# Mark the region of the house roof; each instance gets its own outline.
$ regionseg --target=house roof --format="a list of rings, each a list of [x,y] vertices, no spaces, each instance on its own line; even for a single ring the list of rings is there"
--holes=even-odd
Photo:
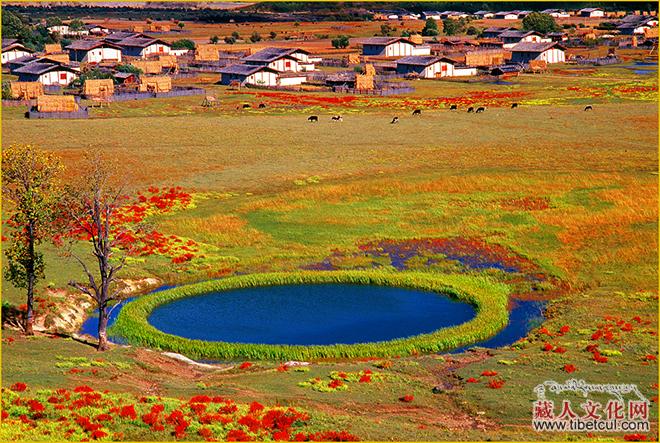
[[[116,72],[112,74],[115,78],[122,79],[126,79],[132,77],[130,76],[135,76],[135,74],[130,72]]]
[[[502,65],[491,68],[491,72],[495,71],[499,71],[503,73],[518,72],[522,70],[522,66],[516,64],[514,65]]]
[[[456,62],[448,58],[442,57],[443,58],[432,56],[408,56],[400,58],[395,62],[398,64],[412,65],[421,66],[428,66],[438,62],[444,62],[452,64]]]
[[[565,50],[565,48],[556,42],[523,42],[516,45],[510,49],[513,52],[543,52],[554,47],[560,49]]]
[[[402,41],[415,45],[412,41],[402,37],[372,37],[362,40],[362,45],[368,45],[385,46],[396,43]]]
[[[146,36],[147,37],[128,37],[119,41],[113,42],[120,46],[125,47],[137,47],[144,48],[149,46],[153,44],[162,44],[170,47],[170,44],[162,40]]]
[[[580,12],[587,12],[602,11],[602,8],[584,8],[579,11]]]
[[[14,43],[18,43],[18,40],[16,39],[8,39],[2,38],[2,48],[14,44]]]
[[[2,52],[10,51],[16,49],[18,49],[26,52],[33,53],[34,51],[26,47],[20,43],[15,39],[2,39]]]
[[[14,73],[25,74],[30,74],[39,75],[55,70],[64,70],[75,73],[76,71],[69,67],[53,63],[32,62],[34,63],[29,63],[15,70],[14,69]]]
[[[295,48],[286,48],[270,47],[259,51],[249,56],[242,58],[242,60],[247,61],[269,62],[269,63],[284,57],[290,56],[294,53],[299,52],[307,53],[307,51],[302,50]]]
[[[498,37],[503,38],[523,38],[530,35],[536,35],[541,36],[541,34],[537,32],[533,31],[508,30],[503,32],[498,35]]]
[[[141,33],[130,32],[124,31],[118,31],[110,34],[103,38],[107,41],[110,41],[115,42],[120,41],[126,38],[133,37],[146,37],[146,35]]]
[[[64,49],[77,50],[88,51],[94,49],[98,47],[111,47],[117,49],[121,48],[116,44],[101,40],[75,40],[69,45]]]
[[[518,12],[516,11],[500,11],[494,14],[497,15],[506,15],[513,14],[518,15]]]
[[[260,65],[235,64],[222,68],[219,72],[222,74],[235,74],[248,76],[257,72],[264,70],[269,72],[278,73],[277,71],[273,69],[266,66]]]
[[[503,27],[494,26],[484,29],[484,32],[502,32],[511,30],[515,30],[515,28],[509,27]]]

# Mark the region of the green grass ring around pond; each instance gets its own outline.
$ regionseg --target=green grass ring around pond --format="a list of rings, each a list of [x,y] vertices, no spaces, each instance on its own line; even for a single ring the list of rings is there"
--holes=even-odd
[[[507,306],[509,290],[507,286],[485,277],[461,275],[408,272],[397,273],[365,271],[307,271],[292,273],[272,273],[244,275],[183,286],[143,296],[123,307],[111,329],[112,334],[122,337],[130,344],[183,354],[191,358],[226,360],[248,359],[257,360],[311,360],[327,358],[388,357],[425,353],[442,352],[469,345],[491,337],[507,325],[509,318]],[[322,345],[278,345],[220,342],[189,339],[165,333],[152,326],[148,321],[149,314],[160,305],[184,298],[197,296],[212,292],[264,286],[302,284],[334,284],[332,283],[389,286],[439,293],[474,306],[476,313],[474,318],[462,324],[439,329],[433,332],[404,338],[369,343]]]

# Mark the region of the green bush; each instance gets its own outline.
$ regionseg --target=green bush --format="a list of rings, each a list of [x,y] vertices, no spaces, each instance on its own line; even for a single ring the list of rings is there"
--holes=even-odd
[[[351,271],[308,271],[295,273],[274,273],[239,276],[189,285],[146,295],[126,305],[120,312],[110,332],[133,344],[180,353],[193,358],[222,359],[313,360],[323,358],[388,357],[446,351],[478,342],[495,334],[508,323],[508,286],[493,281],[485,277],[407,272],[402,273]],[[147,319],[152,311],[160,305],[184,298],[196,296],[206,293],[252,287],[299,284],[330,284],[335,283],[390,286],[423,290],[442,294],[473,305],[477,315],[471,320],[460,325],[440,329],[431,333],[386,341],[356,344],[315,345],[311,346],[293,345],[274,345],[216,342],[189,339],[165,333],[150,325]]]

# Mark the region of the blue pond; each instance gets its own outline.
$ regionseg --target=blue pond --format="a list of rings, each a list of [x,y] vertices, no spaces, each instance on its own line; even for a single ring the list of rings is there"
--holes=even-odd
[[[157,307],[149,317],[149,323],[164,332],[192,339],[249,343],[303,345],[349,344],[393,339],[431,332],[443,327],[461,324],[473,318],[476,314],[472,306],[434,293],[392,287],[339,284],[316,284],[312,285],[294,285],[250,288],[209,294],[182,299]]]
[[[155,310],[149,320],[152,325],[166,332],[191,338],[245,342],[308,344],[351,343],[391,339],[429,332],[442,327],[459,324],[473,318],[475,312],[471,306],[426,292],[385,287],[346,285],[300,285],[239,290],[184,299],[162,306]],[[509,345],[526,336],[529,330],[538,326],[543,320],[544,302],[514,300],[511,307],[509,324],[494,337],[473,345],[492,348]],[[97,338],[98,318],[90,317],[85,322],[80,332]],[[121,305],[110,314],[109,326],[113,323],[120,310]],[[111,337],[114,342],[122,342],[121,337]],[[467,348],[461,348],[453,352],[460,352]],[[132,301],[128,298],[122,305]],[[157,289],[165,290],[170,286]]]

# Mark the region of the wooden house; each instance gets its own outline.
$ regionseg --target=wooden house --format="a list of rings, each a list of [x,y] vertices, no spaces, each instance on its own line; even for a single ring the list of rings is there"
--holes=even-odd
[[[72,68],[64,65],[52,63],[48,63],[37,61],[25,65],[13,71],[13,73],[18,75],[18,81],[23,82],[36,81],[41,83],[46,86],[53,85],[67,86],[78,76],[78,72]]]
[[[511,63],[528,63],[532,60],[542,60],[549,64],[556,63],[561,63],[565,62],[565,48],[557,42],[546,42],[540,43],[522,42],[510,49],[512,54],[511,59]]]
[[[21,44],[15,39],[2,39],[2,49],[1,60],[2,66],[14,60],[29,56],[35,52]]]

